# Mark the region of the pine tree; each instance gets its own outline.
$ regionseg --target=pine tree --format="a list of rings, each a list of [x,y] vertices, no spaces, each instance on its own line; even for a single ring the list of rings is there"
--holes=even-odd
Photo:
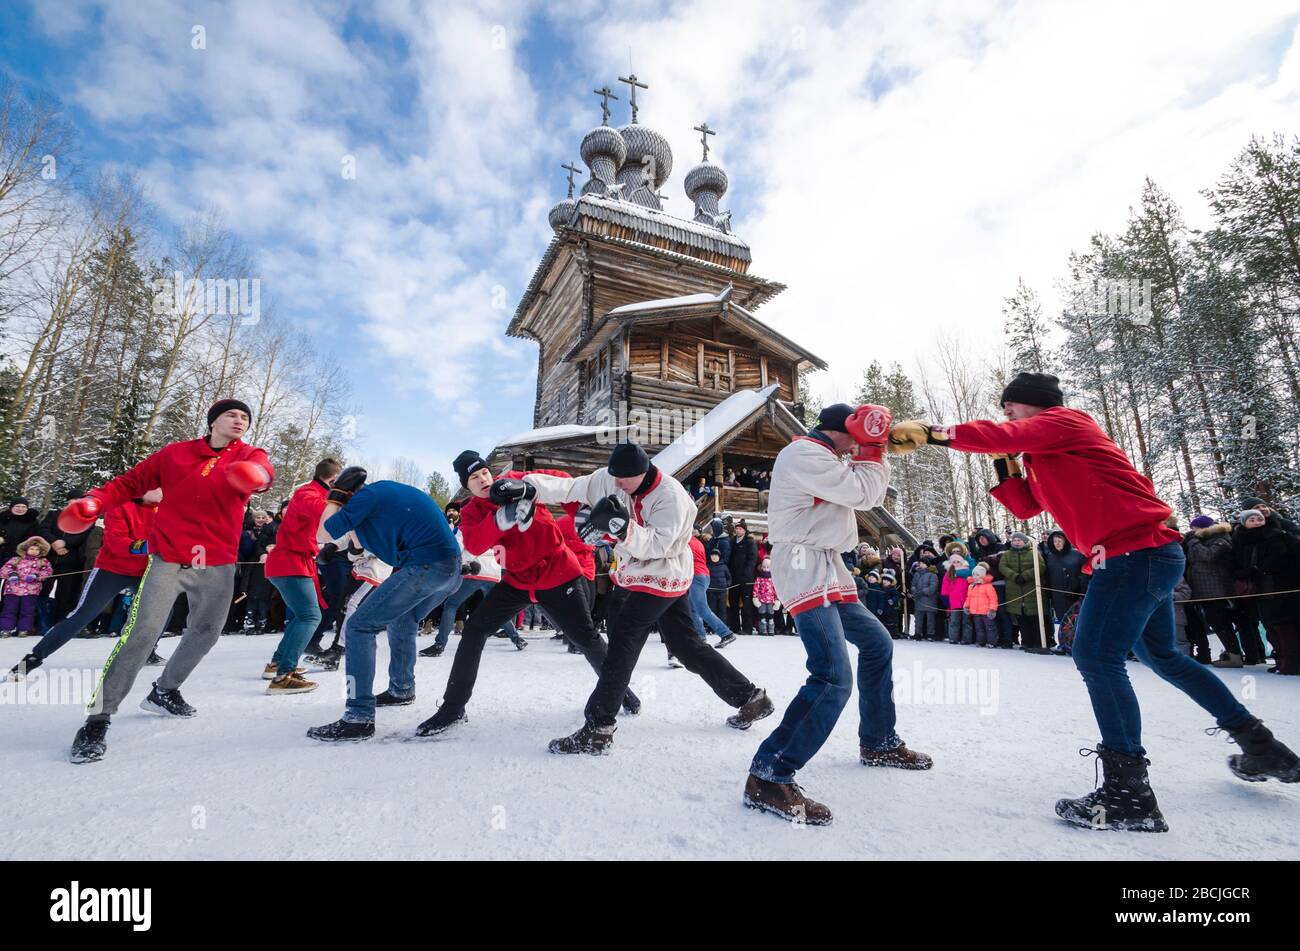
[[[1005,336],[1013,357],[1013,372],[1049,373],[1053,358],[1047,344],[1049,326],[1042,314],[1042,309],[1037,294],[1022,279],[1018,279],[1016,291],[1012,296],[1005,299],[1003,311]]]

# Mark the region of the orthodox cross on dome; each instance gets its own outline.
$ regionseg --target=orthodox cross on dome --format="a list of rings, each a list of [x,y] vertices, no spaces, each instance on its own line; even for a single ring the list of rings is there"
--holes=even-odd
[[[611,90],[606,85],[593,91],[597,95],[602,96],[602,125],[607,125],[611,113],[608,104],[608,100],[612,98],[617,101],[619,97],[613,94]]]
[[[573,198],[574,182],[574,175],[581,173],[580,169],[571,162],[560,167],[568,171],[568,198]]]
[[[662,202],[668,201],[670,196],[667,196],[660,191],[654,196]]]
[[[648,89],[648,85],[640,82],[634,73],[630,73],[628,77],[618,77],[618,81],[628,84],[630,88],[631,121],[634,125],[637,121],[637,116],[638,108],[636,100],[636,90],[639,88],[644,89]]]
[[[701,132],[701,143],[703,147],[703,160],[707,161],[709,149],[707,136],[712,135],[717,135],[716,130],[710,129],[706,121],[693,128],[697,131]]]

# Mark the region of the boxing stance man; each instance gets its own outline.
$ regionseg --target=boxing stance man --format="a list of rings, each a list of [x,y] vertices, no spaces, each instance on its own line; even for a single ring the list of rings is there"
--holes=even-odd
[[[413,704],[415,699],[416,637],[420,621],[461,585],[460,552],[443,511],[426,492],[391,480],[366,485],[366,470],[350,466],[337,476],[321,515],[318,541],[341,541],[351,533],[362,548],[393,568],[392,574],[370,594],[347,620],[345,667],[349,693],[341,720],[307,730],[308,737],[326,742],[363,740],[374,736],[376,707]],[[373,691],[377,635],[386,629],[390,650],[389,687],[377,697]]]
[[[816,427],[780,451],[772,471],[768,513],[772,579],[779,599],[786,604],[807,653],[808,679],[786,711],[778,728],[761,744],[752,761],[744,792],[745,805],[810,825],[826,825],[833,819],[829,808],[805,796],[793,777],[826,742],[851,694],[854,679],[846,642],[858,647],[859,738],[861,762],[866,765],[927,770],[932,764],[930,757],[908,749],[895,731],[896,712],[892,694],[892,640],[885,626],[858,601],[855,582],[840,554],[858,546],[856,511],[883,504],[891,470],[883,457],[891,416],[885,407],[836,404],[823,409]],[[847,463],[841,456],[853,452]]]
[[[615,447],[607,467],[577,479],[540,473],[527,473],[522,479],[540,502],[560,504],[576,501],[592,506],[581,522],[579,532],[589,544],[604,536],[613,539],[619,564],[614,580],[618,587],[611,598],[607,628],[611,645],[598,682],[586,705],[584,726],[570,736],[551,741],[549,748],[552,753],[605,753],[612,744],[619,699],[623,696],[651,628],[657,623],[669,650],[688,670],[700,676],[723,701],[739,711],[726,722],[737,729],[746,729],[756,720],[771,714],[773,707],[764,690],[757,687],[696,635],[687,596],[693,579],[693,558],[689,546],[696,506],[680,482],[655,468],[642,448],[628,442]]]
[[[1300,759],[1255,718],[1216,675],[1176,649],[1173,592],[1186,567],[1179,534],[1165,524],[1172,509],[1157,497],[1153,486],[1086,412],[1065,407],[1057,376],[1021,372],[1005,388],[1000,399],[1007,422],[975,421],[943,428],[911,420],[894,426],[890,442],[895,451],[908,452],[923,444],[994,455],[999,482],[990,493],[1017,518],[1029,519],[1045,511],[1054,518],[1072,544],[1091,559],[1082,569],[1092,577],[1079,612],[1071,654],[1088,690],[1102,739],[1094,751],[1104,767],[1104,785],[1081,798],[1058,800],[1056,814],[1072,824],[1095,829],[1160,832],[1169,830],[1149,783],[1139,705],[1124,663],[1129,651],[1215,717],[1219,729],[1227,731],[1243,752],[1228,758],[1229,768],[1242,780],[1300,782]]]
[[[462,485],[472,493],[461,509],[460,528],[466,552],[475,556],[491,550],[504,571],[501,581],[491,588],[467,620],[458,645],[442,703],[436,714],[418,726],[419,735],[435,735],[467,720],[465,709],[474,688],[485,640],[528,603],[540,604],[598,674],[606,658],[606,647],[595,632],[581,568],[575,554],[565,542],[549,510],[536,504],[537,491],[520,478],[531,474],[513,471],[496,480],[487,464],[475,451],[465,450],[452,462]],[[639,712],[640,701],[625,683],[614,699],[629,713]]]
[[[126,624],[107,661],[89,707],[90,715],[73,740],[72,763],[95,762],[104,757],[108,726],[162,632],[177,596],[186,593],[189,610],[186,629],[164,670],[141,705],[148,712],[185,719],[198,712],[183,700],[179,688],[220,637],[232,596],[242,520],[250,495],[269,489],[275,475],[265,452],[241,441],[251,422],[251,409],[238,399],[222,399],[213,404],[206,415],[210,433],[204,438],[173,443],[151,455],[124,474],[68,504],[58,519],[62,531],[83,531],[99,517],[156,488],[165,495],[147,539],[148,561]]]

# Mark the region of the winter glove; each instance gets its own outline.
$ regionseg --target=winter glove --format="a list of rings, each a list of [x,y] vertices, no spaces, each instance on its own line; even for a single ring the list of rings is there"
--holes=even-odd
[[[992,457],[994,468],[1000,484],[1011,478],[1023,478],[1023,469],[1017,455],[995,454]]]
[[[1027,583],[1027,576],[1023,574],[1018,574],[1014,576],[1017,584],[1023,584]]]
[[[987,612],[987,618],[991,620],[995,618],[997,613],[995,609],[992,609]]]
[[[462,563],[460,569],[460,573],[462,577],[466,576],[470,574],[470,565]]]
[[[339,505],[345,505],[359,489],[365,485],[369,473],[361,466],[348,466],[337,477],[327,496],[327,501]]]
[[[86,496],[70,502],[62,511],[57,520],[57,525],[60,530],[70,534],[75,534],[88,530],[96,521],[100,513],[102,506],[99,500],[92,496]]]
[[[616,495],[610,495],[601,499],[592,507],[587,525],[588,530],[608,535],[621,541],[625,538],[631,515]]]
[[[760,598],[754,597],[752,600],[754,605],[756,608],[761,606]]]
[[[947,431],[923,421],[908,420],[893,424],[890,431],[889,442],[889,450],[892,454],[905,455],[914,451],[922,445],[935,445],[948,447],[949,437]],[[942,430],[941,436],[937,430]]]
[[[37,582],[38,578],[36,575],[27,575],[23,577],[23,581],[29,583]]]
[[[470,575],[476,575],[480,574],[482,570],[482,566],[480,562],[476,560],[469,562],[468,569]]]
[[[147,539],[140,539],[132,542],[129,547],[129,552],[134,555],[148,555]]]

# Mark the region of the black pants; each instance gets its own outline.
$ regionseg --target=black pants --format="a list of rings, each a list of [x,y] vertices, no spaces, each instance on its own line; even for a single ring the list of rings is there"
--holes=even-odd
[[[727,619],[731,628],[739,633],[746,634],[750,633],[754,628],[755,611],[752,603],[753,593],[753,582],[733,585],[728,594],[730,607]]]
[[[670,598],[619,588],[611,597],[608,626],[609,650],[596,687],[586,705],[585,714],[588,721],[598,726],[614,725],[623,693],[627,690],[634,669],[652,627],[657,624],[669,653],[678,658],[687,670],[700,676],[721,700],[737,709],[753,696],[756,687],[717,651],[696,634],[686,594]]]
[[[531,602],[528,591],[516,587],[503,580],[492,588],[467,621],[458,644],[444,697],[444,705],[463,710],[471,697],[486,640]],[[579,576],[563,584],[534,592],[536,600],[565,636],[584,656],[599,675],[606,657],[606,645],[595,633],[587,595],[586,579]],[[620,704],[626,689],[626,684],[617,696]]]
[[[1040,635],[1039,624],[1037,615],[1019,614],[1011,613],[1010,617],[1019,634],[1019,642],[1023,648],[1041,648],[1043,644],[1043,639],[1045,635],[1045,646],[1050,649],[1056,646],[1052,626],[1050,622],[1045,623],[1043,634]]]
[[[716,615],[721,618],[726,617],[726,602],[727,590],[724,588],[709,588],[706,592],[707,601],[710,609]]]
[[[1210,631],[1214,633],[1220,641],[1224,650],[1235,654],[1240,652],[1236,634],[1229,608],[1229,601],[1207,601],[1193,606],[1198,610]]]
[[[125,590],[139,588],[140,577],[119,574],[94,568],[81,588],[81,597],[66,618],[51,627],[47,633],[35,646],[32,652],[42,659],[47,658],[97,618],[101,611]]]

